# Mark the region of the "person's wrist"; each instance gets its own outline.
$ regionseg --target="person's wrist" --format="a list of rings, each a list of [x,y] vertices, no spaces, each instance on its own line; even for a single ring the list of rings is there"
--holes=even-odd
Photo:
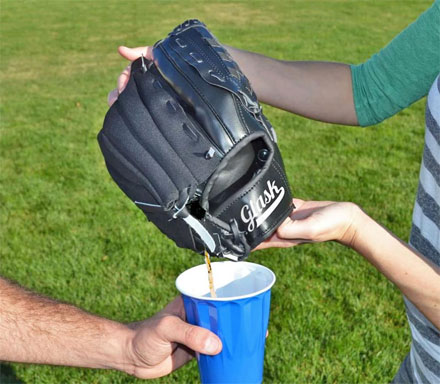
[[[360,229],[362,227],[362,223],[364,219],[365,214],[363,210],[356,204],[352,203],[343,203],[346,211],[345,222],[342,230],[340,236],[336,240],[340,243],[351,248],[353,248]]]
[[[111,359],[106,365],[108,365],[105,368],[115,369],[124,372],[128,374],[133,375],[135,370],[135,366],[132,351],[132,345],[135,331],[128,326],[124,324],[120,324],[120,327],[114,331],[112,337],[114,340],[114,348],[113,350],[114,354]]]

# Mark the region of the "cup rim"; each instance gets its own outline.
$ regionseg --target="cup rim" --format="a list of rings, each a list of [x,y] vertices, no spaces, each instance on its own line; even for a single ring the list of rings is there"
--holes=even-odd
[[[216,298],[204,296],[200,296],[194,295],[189,293],[179,285],[179,280],[184,273],[193,269],[198,268],[205,265],[204,263],[193,267],[186,270],[179,274],[175,281],[176,289],[182,294],[191,298],[206,301],[232,301],[244,299],[257,296],[271,289],[276,281],[276,275],[272,270],[265,266],[260,264],[243,261],[236,262],[232,261],[220,261],[216,262],[211,262],[212,265],[219,263],[245,264],[254,265],[269,272],[272,278],[271,283],[266,287],[258,291],[249,294],[237,296],[226,297],[220,298],[216,297]]]

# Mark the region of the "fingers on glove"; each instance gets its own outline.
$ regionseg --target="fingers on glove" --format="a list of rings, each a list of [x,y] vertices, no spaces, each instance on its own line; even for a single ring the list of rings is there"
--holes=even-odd
[[[118,89],[113,89],[113,90],[109,92],[108,97],[108,104],[110,108],[117,99],[119,94]]]
[[[153,51],[153,47],[149,46],[131,48],[123,46],[119,46],[121,47],[118,47],[118,51],[121,56],[128,60],[133,61],[135,60],[143,55],[146,59],[151,60],[153,59],[152,53]]]
[[[117,81],[117,89],[119,93],[120,94],[124,90],[130,78],[131,69],[131,65],[128,65],[121,73]]]
[[[131,67],[129,64],[121,73],[117,81],[117,88],[109,92],[108,97],[108,104],[110,108],[118,98],[119,94],[124,90],[129,80],[131,71]]]

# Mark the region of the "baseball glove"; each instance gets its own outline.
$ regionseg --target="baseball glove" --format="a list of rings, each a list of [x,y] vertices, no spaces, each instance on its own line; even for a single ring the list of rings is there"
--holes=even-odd
[[[154,63],[142,57],[132,63],[130,79],[125,89],[108,112],[98,139],[109,173],[124,192],[164,234],[175,241],[177,245],[200,253],[207,249],[209,254],[240,261],[249,255],[250,250],[269,237],[292,210],[292,198],[273,128],[265,117],[248,80],[228,53],[199,20],[189,20],[176,28],[164,39],[155,44],[153,51]]]

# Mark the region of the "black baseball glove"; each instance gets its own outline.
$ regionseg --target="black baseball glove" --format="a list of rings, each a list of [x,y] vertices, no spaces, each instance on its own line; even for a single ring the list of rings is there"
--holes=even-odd
[[[199,20],[189,20],[179,26],[164,39],[156,43],[153,52],[154,62],[141,58],[132,63],[130,79],[125,89],[108,112],[98,138],[109,172],[117,184],[162,232],[175,241],[178,246],[202,252],[206,249],[213,255],[239,260],[246,258],[252,249],[271,235],[292,210],[292,198],[273,128],[265,117],[248,80],[228,53]]]

